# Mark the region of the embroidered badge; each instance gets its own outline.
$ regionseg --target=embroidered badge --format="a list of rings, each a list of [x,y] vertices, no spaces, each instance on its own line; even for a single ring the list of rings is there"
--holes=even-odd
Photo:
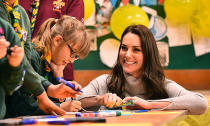
[[[4,31],[0,26],[0,39],[3,38],[4,32]]]
[[[61,10],[60,9],[65,6],[65,2],[64,2],[61,0],[56,0],[53,2],[54,8],[53,9],[54,11],[58,11],[61,12]]]
[[[26,41],[28,32],[26,30],[22,29],[22,31],[23,41]]]

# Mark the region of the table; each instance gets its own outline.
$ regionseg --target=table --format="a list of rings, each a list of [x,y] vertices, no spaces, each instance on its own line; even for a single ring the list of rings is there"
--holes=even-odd
[[[106,123],[86,123],[88,122],[80,123],[71,123],[70,126],[160,126],[166,124],[171,121],[175,119],[179,119],[180,121],[180,117],[185,117],[181,115],[185,115],[187,114],[187,110],[176,110],[162,111],[158,111],[157,110],[153,111],[145,112],[141,113],[137,113],[132,115],[113,117],[106,117]],[[48,125],[45,123],[39,123],[35,125]],[[60,116],[62,117],[67,117],[65,118],[72,117],[73,116],[66,115],[64,116]],[[25,124],[24,126],[26,126]],[[28,126],[30,126],[29,124]]]

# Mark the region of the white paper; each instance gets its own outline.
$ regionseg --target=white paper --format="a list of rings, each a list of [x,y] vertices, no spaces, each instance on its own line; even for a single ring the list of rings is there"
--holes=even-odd
[[[200,56],[206,54],[206,53],[210,53],[210,38],[202,37],[197,36],[193,35],[193,42],[195,54],[196,56]]]
[[[169,62],[169,48],[167,43],[165,42],[158,41],[157,44],[158,49],[160,57],[160,61],[162,66],[168,66]]]
[[[167,26],[168,24],[168,29],[167,33],[169,45],[170,47],[179,46],[188,45],[192,44],[191,38],[190,25],[188,24],[181,24],[171,25],[166,19]]]

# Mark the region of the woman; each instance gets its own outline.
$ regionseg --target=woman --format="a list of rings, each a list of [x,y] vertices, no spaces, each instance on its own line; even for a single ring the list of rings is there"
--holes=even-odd
[[[68,63],[72,63],[76,60],[80,58],[82,59],[88,55],[90,47],[90,43],[87,38],[87,35],[85,30],[85,26],[81,22],[76,19],[69,16],[63,16],[59,19],[51,18],[45,21],[40,28],[37,34],[33,40],[35,47],[39,53],[39,54],[33,49],[31,53],[32,61],[31,63],[35,71],[40,75],[52,83],[60,83],[56,81],[56,77],[63,77],[63,69]],[[12,99],[13,104],[8,102],[9,108],[14,108],[8,111],[8,115],[19,115],[17,116],[26,115],[32,115],[43,114],[39,109],[35,99],[23,88],[20,89],[21,94],[13,95],[17,100],[17,95],[22,99],[21,104],[19,100],[19,104],[25,109],[20,112],[21,106],[17,107],[13,107],[14,103]],[[78,111],[81,107],[81,103],[78,101],[69,101],[65,102],[61,99],[57,100],[58,99],[53,99],[56,104],[61,108],[66,111]],[[60,86],[67,87],[63,84],[53,85],[52,84],[47,87],[45,87],[48,95],[53,96],[56,92],[56,96],[53,98],[62,98],[56,90],[52,91],[48,91],[49,89],[53,90],[55,87]],[[70,82],[74,84],[76,89],[81,89],[81,86],[74,82]],[[75,98],[76,94],[80,95],[82,93],[74,91],[74,95],[69,96]],[[66,97],[68,97],[70,93],[66,91]],[[24,105],[23,103],[28,103]]]
[[[83,90],[84,93],[78,97],[82,103],[83,108],[88,108],[96,106],[104,105],[111,108],[115,106],[119,106],[121,102],[125,102],[132,99],[135,105],[135,109],[185,109],[189,110],[190,114],[200,114],[204,113],[207,109],[207,102],[205,98],[200,94],[191,92],[185,89],[179,85],[175,82],[165,78],[164,72],[159,59],[159,55],[155,39],[149,29],[142,25],[132,25],[125,29],[122,35],[120,48],[119,50],[117,62],[112,71],[111,75],[102,75],[94,80],[87,86]]]

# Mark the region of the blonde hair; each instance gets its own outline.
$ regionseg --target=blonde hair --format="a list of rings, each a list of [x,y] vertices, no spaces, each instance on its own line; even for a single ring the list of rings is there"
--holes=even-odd
[[[72,45],[73,46],[78,43],[80,44],[79,48],[76,50],[75,51],[79,56],[82,59],[87,56],[90,50],[90,42],[87,36],[87,35],[84,24],[75,18],[70,16],[64,15],[59,19],[51,18],[50,18],[43,23],[40,28],[36,35],[32,41],[35,45],[35,47],[38,51],[42,51],[44,56],[48,54],[51,49],[52,44],[51,43],[54,37],[58,35],[61,35],[66,43],[67,40],[68,42],[69,40]],[[44,50],[46,46],[46,53]]]

